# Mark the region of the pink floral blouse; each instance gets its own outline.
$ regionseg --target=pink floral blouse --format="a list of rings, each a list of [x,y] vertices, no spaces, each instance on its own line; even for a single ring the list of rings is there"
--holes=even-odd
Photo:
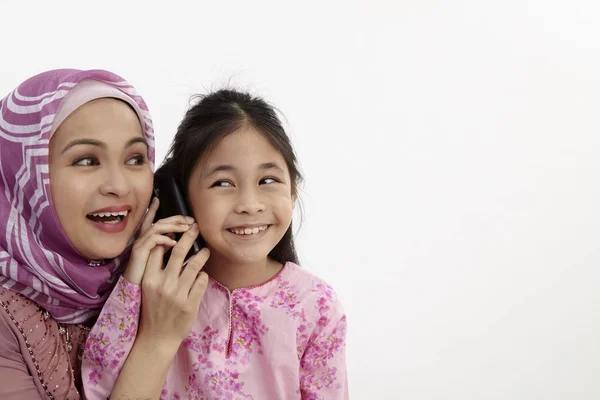
[[[288,262],[278,275],[262,285],[230,291],[212,279],[202,301],[197,319],[190,333],[180,347],[169,369],[160,399],[189,399],[222,400],[251,399],[256,400],[279,399],[349,399],[345,359],[346,315],[331,286],[295,264]],[[86,342],[82,367],[83,382],[86,399],[107,399],[115,385],[117,377],[131,349],[136,334],[140,310],[141,288],[121,278],[103,309]]]

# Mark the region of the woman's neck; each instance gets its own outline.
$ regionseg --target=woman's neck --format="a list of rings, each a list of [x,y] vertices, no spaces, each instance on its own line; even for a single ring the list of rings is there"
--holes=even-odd
[[[280,272],[283,267],[281,263],[268,258],[255,263],[244,263],[234,262],[224,259],[213,253],[203,269],[214,279],[231,291],[240,288],[256,286],[267,282]]]

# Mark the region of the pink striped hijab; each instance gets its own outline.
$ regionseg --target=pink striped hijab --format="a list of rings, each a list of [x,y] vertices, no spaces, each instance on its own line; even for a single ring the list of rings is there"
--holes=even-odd
[[[47,310],[56,320],[66,323],[87,322],[98,314],[122,270],[122,265],[128,256],[129,248],[123,255],[102,266],[90,267],[86,259],[74,249],[61,226],[53,206],[50,192],[48,159],[49,141],[58,124],[80,105],[95,98],[104,97],[116,97],[127,101],[138,113],[149,148],[150,165],[154,167],[154,138],[152,122],[146,104],[133,87],[122,78],[111,72],[102,70],[89,70],[61,69],[44,72],[25,81],[0,101],[0,285],[25,296]],[[90,92],[98,89],[98,85],[105,88],[104,95]]]

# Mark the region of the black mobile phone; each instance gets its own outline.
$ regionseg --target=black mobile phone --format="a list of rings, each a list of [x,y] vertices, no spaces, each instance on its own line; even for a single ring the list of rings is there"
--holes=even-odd
[[[189,210],[191,210],[184,196],[179,183],[175,177],[167,172],[158,170],[154,176],[154,189],[153,196],[158,197],[160,202],[154,221],[155,222],[161,219],[167,218],[176,215],[193,216]],[[184,266],[190,258],[200,251],[203,246],[203,238],[199,235],[185,258]],[[164,266],[168,262],[172,249],[171,247],[165,254],[164,259]],[[175,233],[175,241],[179,241],[183,233]]]

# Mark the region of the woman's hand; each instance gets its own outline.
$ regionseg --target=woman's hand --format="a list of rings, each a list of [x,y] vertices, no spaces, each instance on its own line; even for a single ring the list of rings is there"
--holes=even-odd
[[[142,308],[138,333],[139,341],[148,341],[167,350],[176,352],[182,342],[189,333],[196,318],[201,301],[208,284],[208,276],[205,272],[201,271],[210,254],[208,249],[204,248],[190,259],[184,269],[182,266],[186,256],[199,234],[198,224],[193,224],[182,236],[178,243],[174,247],[166,267],[162,268],[163,257],[166,249],[164,245],[158,245],[151,250],[142,281]]]
[[[143,398],[158,399],[167,376],[168,369],[181,343],[189,333],[196,318],[201,301],[208,284],[208,275],[201,270],[209,257],[209,250],[205,248],[191,258],[183,269],[184,258],[200,233],[197,224],[190,225],[192,221],[181,216],[168,218],[151,225],[158,206],[156,198],[151,205],[141,228],[141,235],[135,244],[129,264],[126,279],[133,283],[141,284],[142,294],[141,314],[136,339],[116,382],[111,397],[116,399]],[[173,247],[168,263],[163,270],[163,259],[166,249]],[[166,236],[174,232],[184,232],[178,243]]]
[[[129,262],[124,272],[123,277],[129,282],[137,285],[141,284],[148,259],[152,250],[159,245],[170,247],[175,246],[177,242],[167,235],[177,232],[186,232],[194,221],[193,218],[179,215],[160,220],[153,224],[154,219],[159,205],[159,200],[155,197],[152,201],[141,225],[139,236],[136,240],[133,246]]]

